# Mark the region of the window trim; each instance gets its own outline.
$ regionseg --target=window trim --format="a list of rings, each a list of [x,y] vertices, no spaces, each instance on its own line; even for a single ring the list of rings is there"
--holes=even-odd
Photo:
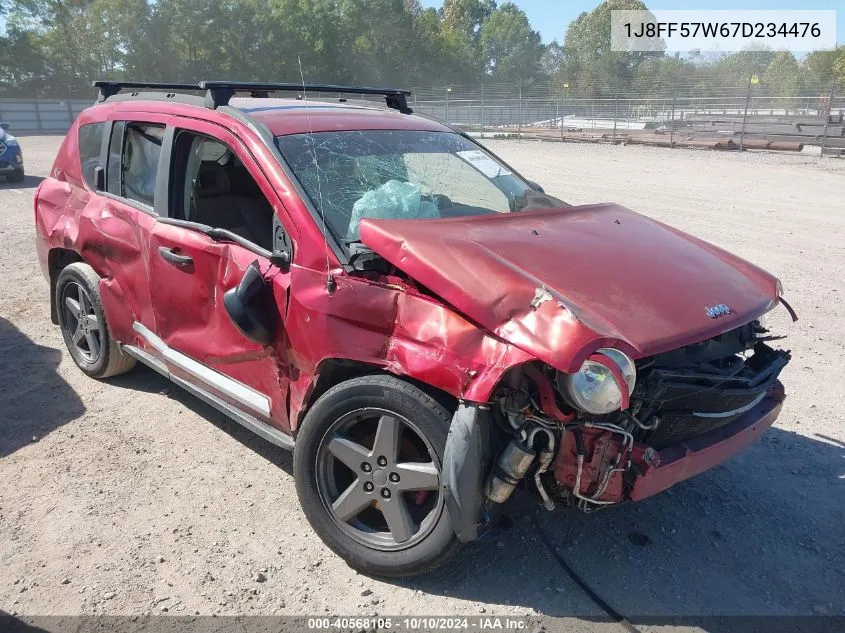
[[[105,164],[105,173],[106,187],[103,193],[107,193],[117,197],[120,195],[114,193],[111,189],[112,184],[110,175],[111,167],[111,154],[112,142],[116,140],[116,135],[119,135],[120,151],[119,168],[122,161],[122,149],[125,126],[125,121],[111,121],[111,123],[105,150],[106,159]]]
[[[169,217],[160,216],[156,219],[160,223],[182,228],[203,234],[207,236],[215,242],[226,241],[230,241],[235,243],[252,253],[262,257],[268,260],[272,257],[273,253],[254,243],[228,230],[209,226],[201,223]]]

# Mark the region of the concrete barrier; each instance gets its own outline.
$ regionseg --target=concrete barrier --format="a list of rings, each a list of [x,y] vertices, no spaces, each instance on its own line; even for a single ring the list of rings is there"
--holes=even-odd
[[[92,100],[6,99],[0,99],[0,121],[8,123],[12,134],[39,132],[48,133],[65,133],[78,114],[84,109],[92,104]]]

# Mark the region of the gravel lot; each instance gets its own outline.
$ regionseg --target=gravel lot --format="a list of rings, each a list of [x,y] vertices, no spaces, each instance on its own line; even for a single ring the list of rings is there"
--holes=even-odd
[[[32,193],[48,172],[61,138],[22,137],[29,175],[22,185],[0,184],[0,610],[21,614],[532,614],[585,618],[560,625],[581,630],[602,613],[566,575],[539,541],[530,520],[518,520],[498,543],[468,546],[453,564],[423,579],[385,583],[356,574],[324,547],[311,530],[298,506],[291,475],[291,458],[145,368],[101,383],[84,377],[66,354],[57,328],[49,323],[47,285],[40,274],[33,249]],[[757,444],[727,464],[641,504],[585,515],[563,512],[541,515],[540,522],[572,565],[603,598],[643,629],[658,624],[660,616],[720,614],[845,614],[845,394],[845,161],[769,154],[720,154],[682,150],[498,141],[489,146],[549,192],[573,203],[615,201],[727,248],[779,275],[800,320],[792,325],[783,309],[774,312],[770,325],[785,335],[795,358],[782,377],[790,395],[777,425]]]

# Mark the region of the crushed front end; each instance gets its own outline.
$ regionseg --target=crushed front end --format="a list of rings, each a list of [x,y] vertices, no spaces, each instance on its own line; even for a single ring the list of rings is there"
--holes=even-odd
[[[771,339],[757,321],[697,344],[637,361],[637,381],[627,409],[603,416],[576,415],[574,422],[581,422],[565,432],[553,465],[557,493],[585,510],[612,504],[643,499],[721,463],[759,437],[776,419],[785,396],[778,376],[790,359],[789,352],[772,348],[766,343]]]
[[[526,481],[549,510],[558,502],[575,505],[585,511],[645,498],[721,463],[759,437],[776,420],[785,394],[778,377],[791,355],[768,345],[774,339],[758,320],[707,340],[633,362],[627,358],[613,363],[615,349],[589,358],[610,369],[606,374],[631,390],[622,397],[622,406],[606,414],[589,413],[584,409],[597,408],[594,402],[578,399],[571,386],[572,377],[544,364],[532,363],[513,369],[500,386],[484,416],[491,428],[489,462],[480,464],[488,474],[480,497],[468,503],[466,496],[450,506],[453,512],[466,514],[468,509],[477,508],[477,530],[462,529],[472,539],[494,522],[499,509],[516,487]],[[602,385],[592,387],[599,408]],[[451,492],[447,484],[447,500]]]

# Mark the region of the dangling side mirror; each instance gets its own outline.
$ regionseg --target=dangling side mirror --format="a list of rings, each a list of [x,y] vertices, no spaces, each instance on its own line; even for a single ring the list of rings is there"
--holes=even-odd
[[[526,181],[531,187],[533,189],[542,193],[546,193],[545,192],[542,186],[535,182],[530,180]]]
[[[277,320],[277,315],[270,286],[263,277],[256,260],[248,267],[240,283],[235,287],[225,292],[223,297],[225,309],[234,324],[241,333],[249,339],[262,345],[269,345],[275,336]]]

